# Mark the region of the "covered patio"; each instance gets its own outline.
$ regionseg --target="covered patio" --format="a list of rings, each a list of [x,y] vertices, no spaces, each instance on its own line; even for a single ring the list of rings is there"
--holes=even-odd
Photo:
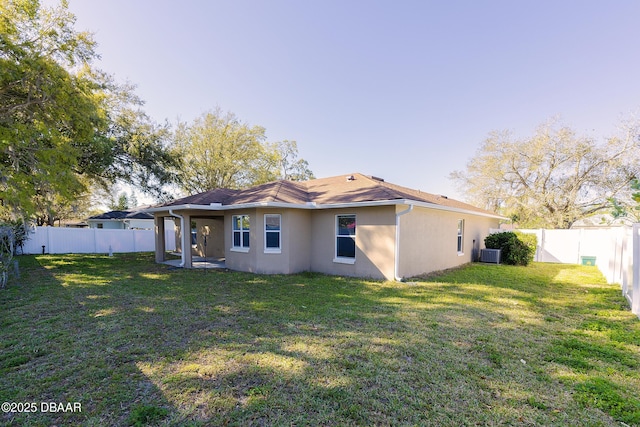
[[[164,233],[164,212],[155,213],[156,242],[155,246],[156,262],[176,267],[193,268],[226,268],[225,259],[224,216],[217,212],[199,210],[195,214],[183,211],[174,212],[170,209],[168,217],[174,218],[176,230],[176,253],[165,252],[166,245]],[[180,256],[180,259],[172,259],[171,255]]]

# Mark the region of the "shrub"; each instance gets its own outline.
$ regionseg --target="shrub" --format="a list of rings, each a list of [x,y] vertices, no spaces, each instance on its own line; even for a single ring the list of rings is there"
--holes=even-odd
[[[485,239],[485,247],[489,249],[501,249],[501,262],[512,265],[521,265],[525,266],[532,262],[536,251],[537,239],[535,235],[516,232],[504,232],[489,235]]]
[[[516,231],[516,234],[519,240],[525,244],[529,249],[528,256],[527,254],[528,262],[523,265],[527,265],[533,261],[537,248],[537,235],[529,233],[524,233]]]
[[[132,408],[129,418],[129,426],[142,427],[153,423],[154,424],[166,417],[170,412],[165,408],[158,407],[151,405],[138,405]]]

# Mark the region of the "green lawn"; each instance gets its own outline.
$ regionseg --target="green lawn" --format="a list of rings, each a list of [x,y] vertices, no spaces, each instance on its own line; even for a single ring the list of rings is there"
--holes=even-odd
[[[21,280],[0,291],[0,402],[36,403],[36,413],[0,413],[0,425],[194,425],[293,425],[411,425],[464,426],[470,425],[610,426],[640,425],[640,321],[630,312],[618,286],[608,285],[595,267],[539,263],[528,267],[473,265],[439,275],[404,283],[381,282],[319,275],[267,276],[208,270],[172,270],[154,263],[151,254],[130,254],[111,257],[73,255],[20,257]],[[42,413],[41,402],[81,403],[81,412]]]

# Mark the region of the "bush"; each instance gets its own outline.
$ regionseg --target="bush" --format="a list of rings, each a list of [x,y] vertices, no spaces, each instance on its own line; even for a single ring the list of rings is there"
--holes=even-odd
[[[129,418],[129,425],[136,427],[140,426],[141,427],[156,423],[168,416],[169,412],[166,408],[157,407],[152,405],[138,405],[132,408]]]
[[[501,262],[511,265],[521,265],[525,266],[532,262],[535,254],[537,243],[537,239],[535,235],[516,232],[504,232],[489,235],[485,239],[485,247],[489,249],[501,249]]]
[[[529,233],[524,233],[516,231],[515,233],[520,241],[521,241],[529,248],[528,261],[525,265],[527,265],[533,261],[537,248],[537,235]]]

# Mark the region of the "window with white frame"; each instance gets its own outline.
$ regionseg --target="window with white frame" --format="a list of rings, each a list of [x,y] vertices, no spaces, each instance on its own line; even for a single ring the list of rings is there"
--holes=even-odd
[[[464,225],[464,221],[465,220],[462,219],[458,220],[457,235],[457,251],[459,254],[463,253],[463,243]]]
[[[272,252],[279,253],[281,250],[281,214],[264,214],[264,230],[265,252]]]
[[[348,259],[355,260],[355,251],[356,243],[355,245],[356,231],[356,215],[336,215],[336,259]]]
[[[247,215],[235,215],[232,217],[233,229],[233,248],[247,249],[247,251],[249,247],[250,223],[250,217]]]

